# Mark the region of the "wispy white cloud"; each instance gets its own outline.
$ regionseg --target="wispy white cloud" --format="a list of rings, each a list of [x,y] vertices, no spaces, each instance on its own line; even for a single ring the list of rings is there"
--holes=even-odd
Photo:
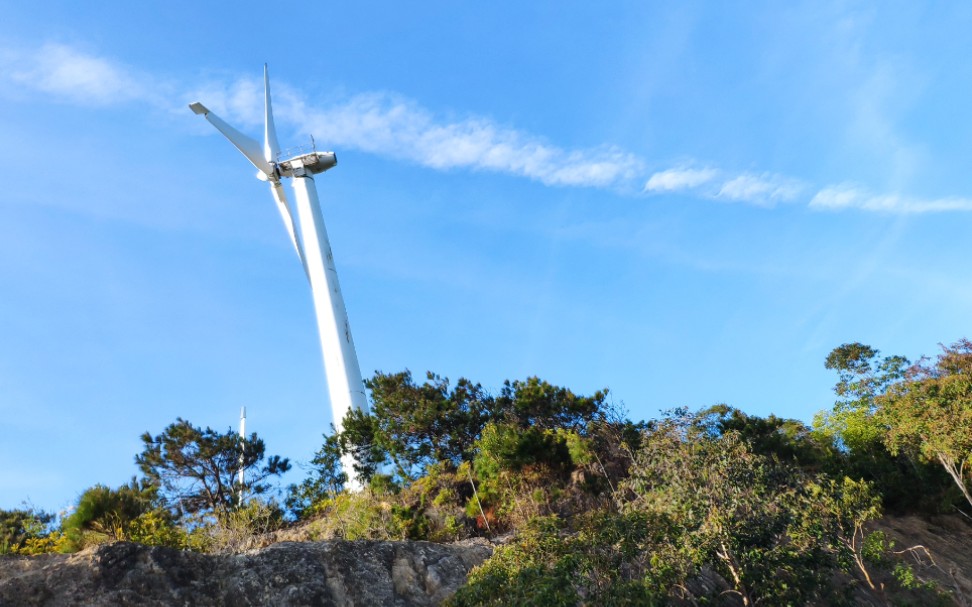
[[[769,208],[779,202],[788,202],[797,198],[805,188],[803,183],[795,179],[780,175],[767,173],[759,174],[748,173],[732,174],[710,167],[700,169],[679,167],[653,173],[643,188],[644,192],[653,194],[686,191],[705,198],[745,203]]]
[[[0,56],[0,66],[10,84],[17,89],[36,91],[71,102],[88,105],[109,105],[147,99],[154,97],[153,87],[147,85],[147,79],[116,62],[61,44],[46,44],[39,48],[26,52],[4,51]]]
[[[644,186],[643,191],[653,193],[668,192],[694,189],[710,182],[718,176],[719,172],[711,168],[696,169],[690,168],[674,168],[652,174]]]
[[[304,128],[330,143],[385,155],[396,155],[403,159],[436,169],[468,168],[520,175],[549,185],[570,186],[611,187],[631,181],[643,172],[642,160],[612,145],[576,150],[563,149],[531,134],[497,124],[489,119],[478,117],[439,122],[432,113],[414,102],[392,94],[367,94],[355,96],[343,103],[325,110],[303,108]]]
[[[353,148],[378,155],[394,157],[442,171],[459,168],[517,175],[548,185],[603,188],[632,192],[642,183],[641,192],[648,194],[687,192],[699,197],[770,207],[782,202],[796,201],[810,186],[796,178],[770,173],[732,172],[710,166],[681,165],[647,175],[645,160],[612,144],[576,150],[560,147],[537,135],[502,125],[486,117],[445,119],[412,100],[388,92],[355,95],[324,108],[309,101],[301,91],[281,85],[274,89],[278,122],[309,133],[337,148]],[[81,105],[107,106],[135,102],[169,110],[183,109],[181,102],[200,100],[229,120],[250,128],[262,124],[262,84],[258,78],[214,79],[188,86],[151,74],[140,72],[112,59],[96,55],[68,45],[51,43],[29,50],[0,49],[0,83],[6,83],[5,95],[39,94]],[[972,198],[950,197],[923,200],[896,193],[874,193],[859,186],[840,184],[823,186],[808,203],[809,208],[836,211],[851,209],[889,213],[921,213],[972,210]]]
[[[766,173],[759,175],[744,173],[729,179],[724,182],[715,197],[732,201],[743,202],[764,206],[771,206],[779,202],[786,202],[794,200],[801,192],[804,187],[801,182],[784,176]]]
[[[193,87],[179,96],[184,101],[178,106],[181,113],[189,102],[201,101],[215,113],[239,126],[258,127],[263,128],[264,96],[262,78],[250,77],[231,80],[210,80]],[[281,97],[278,92],[274,90],[274,98]],[[277,115],[276,106],[276,102],[274,108]]]
[[[893,193],[889,194],[876,194],[858,186],[844,184],[821,189],[811,200],[809,204],[811,209],[837,211],[852,209],[893,214],[911,214],[954,211],[972,211],[972,198],[949,197],[925,199],[908,197]]]

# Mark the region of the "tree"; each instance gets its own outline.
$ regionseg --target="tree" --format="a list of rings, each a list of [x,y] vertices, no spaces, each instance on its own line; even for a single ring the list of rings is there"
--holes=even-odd
[[[288,459],[273,455],[266,458],[266,463],[260,467],[265,457],[265,444],[254,432],[245,440],[231,429],[221,434],[209,428],[202,429],[179,417],[160,434],[154,437],[146,431],[141,438],[145,448],[134,460],[150,483],[159,487],[160,496],[179,514],[208,513],[224,515],[238,506],[239,501],[234,490],[234,483],[241,466],[245,473],[244,493],[252,495],[264,493],[272,487],[266,482],[269,477],[281,475],[291,468]]]
[[[429,372],[423,385],[415,383],[409,370],[396,374],[377,373],[365,383],[371,392],[372,406],[370,414],[352,410],[346,417],[339,440],[343,452],[353,454],[358,462],[356,469],[366,478],[370,477],[382,463],[390,463],[400,481],[411,481],[428,465],[444,461],[455,465],[473,460],[484,429],[490,423],[502,432],[527,433],[535,437],[561,430],[586,433],[592,423],[605,421],[607,416],[606,389],[588,397],[576,395],[568,389],[553,385],[536,377],[505,383],[499,397],[494,399],[478,384],[462,377],[453,388],[448,379]]]
[[[772,414],[765,418],[746,414],[742,411],[723,404],[713,406],[699,412],[696,417],[696,423],[713,436],[720,436],[729,432],[737,432],[753,451],[764,456],[776,457],[785,462],[792,462],[806,470],[823,471],[834,456],[832,444],[799,420],[780,418]]]
[[[887,420],[879,414],[885,405],[884,396],[904,383],[910,362],[902,356],[881,357],[878,350],[860,343],[848,343],[835,348],[827,357],[825,367],[838,372],[838,381],[834,389],[838,397],[831,412],[819,413],[813,421],[816,433],[829,437],[837,450],[831,472],[873,482],[887,510],[903,512],[925,511],[936,512],[949,507],[954,497],[950,489],[951,480],[940,469],[931,464],[917,461],[906,452],[890,452],[885,440],[888,430]]]
[[[714,567],[744,604],[810,604],[832,599],[832,577],[838,570],[850,544],[842,535],[844,528],[859,529],[846,520],[868,520],[874,510],[857,511],[858,501],[873,509],[873,503],[861,499],[840,509],[833,504],[845,502],[835,494],[843,487],[786,462],[754,452],[737,429],[717,435],[707,431],[699,419],[681,412],[682,416],[662,420],[644,434],[644,444],[635,457],[630,476],[623,484],[622,513],[644,512],[673,521],[668,541],[680,548],[658,566],[683,570],[682,576],[696,576],[706,565]],[[861,483],[860,491],[869,496],[870,487]]]
[[[496,400],[495,411],[492,416],[497,422],[510,423],[521,428],[533,427],[543,430],[585,430],[588,423],[605,417],[607,389],[599,391],[588,397],[575,395],[570,389],[553,385],[536,377],[530,377],[523,381],[506,381],[500,395]]]
[[[923,461],[936,461],[946,471],[967,501],[972,505],[972,409],[972,342],[963,339],[947,347],[942,346],[943,351],[932,365],[924,359],[909,369],[906,380],[892,386],[880,400],[882,407],[880,419],[887,427],[885,442],[893,454],[905,451],[917,454]]]
[[[834,389],[839,398],[830,413],[819,415],[815,422],[818,427],[836,438],[841,446],[851,450],[862,451],[870,450],[881,441],[884,431],[873,415],[878,411],[876,399],[904,378],[909,362],[904,356],[879,357],[880,352],[868,345],[855,342],[844,344],[834,349],[826,358],[825,368],[837,371],[839,380]]]
[[[574,439],[588,438],[595,426],[607,426],[606,390],[599,391],[589,397],[576,395],[569,389],[553,385],[536,377],[530,377],[523,381],[506,381],[486,424],[481,430],[479,439],[476,443],[475,469],[481,474],[489,476],[498,471],[520,471],[527,466],[540,465],[551,471],[565,472],[571,463],[567,437]]]
[[[448,379],[429,372],[424,383],[416,384],[409,370],[393,374],[377,373],[365,383],[371,393],[372,406],[369,414],[353,411],[344,420],[343,447],[357,456],[363,475],[368,478],[382,460],[390,461],[401,480],[413,480],[424,466],[446,460],[456,465],[470,458],[474,441],[478,438],[493,402],[482,386],[461,377],[453,388]]]

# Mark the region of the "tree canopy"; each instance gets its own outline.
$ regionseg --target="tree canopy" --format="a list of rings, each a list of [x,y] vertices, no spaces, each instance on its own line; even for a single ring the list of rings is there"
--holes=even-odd
[[[274,455],[265,458],[265,444],[254,432],[245,440],[230,428],[222,434],[208,427],[203,430],[180,418],[157,435],[153,436],[147,432],[140,436],[145,449],[134,459],[147,480],[158,487],[161,497],[179,513],[205,513],[224,514],[234,509],[241,501],[234,485],[239,469],[244,469],[245,484],[241,489],[245,495],[259,495],[271,489],[268,478],[280,475],[290,469],[289,459]]]
[[[887,428],[885,441],[891,452],[911,451],[924,460],[938,462],[953,480],[968,503],[972,505],[972,392],[972,341],[962,340],[949,346],[942,346],[942,352],[932,364],[924,359],[909,369],[905,380],[892,385],[880,399],[881,411],[879,419]]]

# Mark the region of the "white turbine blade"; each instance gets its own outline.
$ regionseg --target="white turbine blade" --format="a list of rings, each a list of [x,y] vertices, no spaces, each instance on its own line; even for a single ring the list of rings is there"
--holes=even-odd
[[[267,64],[265,64],[265,122],[264,145],[264,157],[268,163],[277,162],[280,151],[273,117],[268,70]]]
[[[279,181],[271,181],[271,190],[288,234],[304,269],[306,276],[308,272],[305,257],[302,245],[297,236],[292,209],[283,187]]]
[[[272,166],[265,158],[258,142],[240,132],[221,119],[198,101],[189,106],[194,113],[203,115],[216,128],[257,168],[266,175],[270,176],[274,174],[274,170]]]

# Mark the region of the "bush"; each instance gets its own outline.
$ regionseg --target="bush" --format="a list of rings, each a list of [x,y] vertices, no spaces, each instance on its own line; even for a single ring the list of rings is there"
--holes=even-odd
[[[238,553],[268,545],[273,542],[271,534],[283,526],[283,511],[277,504],[256,499],[252,499],[243,506],[219,516],[215,522],[196,531],[196,538],[205,546],[205,551],[213,553]]]
[[[566,522],[556,517],[538,517],[528,524],[513,543],[498,547],[490,559],[470,573],[467,583],[446,604],[456,607],[515,605],[572,606],[579,605],[666,605],[670,589],[679,569],[668,560],[655,558],[663,550],[659,543],[668,525],[660,519],[653,520],[641,513],[619,514],[600,510],[576,521],[578,529],[570,529]]]
[[[62,521],[61,529],[67,539],[68,549],[75,551],[94,544],[131,539],[131,528],[135,520],[156,508],[156,488],[144,482],[133,481],[114,490],[104,485],[96,485],[84,491],[79,498],[73,512]],[[164,513],[159,513],[159,518],[167,518],[170,526],[172,524],[171,517]]]
[[[53,520],[53,515],[36,509],[28,504],[24,508],[13,510],[0,510],[0,555],[19,552],[27,542],[43,538],[48,532],[48,528]]]

